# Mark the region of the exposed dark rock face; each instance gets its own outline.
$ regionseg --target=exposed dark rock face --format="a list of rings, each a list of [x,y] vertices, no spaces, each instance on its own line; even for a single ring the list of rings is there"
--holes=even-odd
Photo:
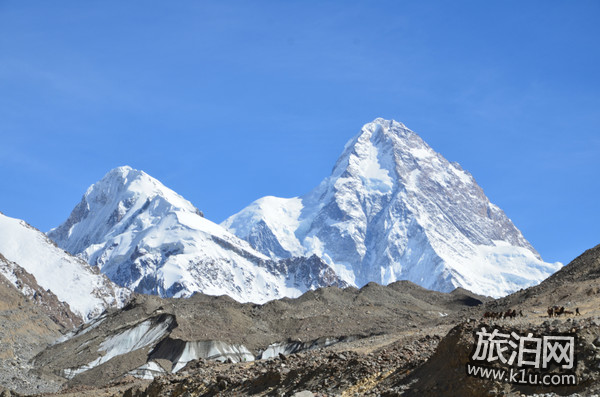
[[[0,214],[0,253],[6,260],[0,268],[0,272],[23,293],[29,296],[37,296],[44,295],[44,291],[50,290],[59,300],[68,304],[70,310],[85,321],[90,320],[98,316],[108,307],[122,307],[130,295],[130,291],[118,287],[105,276],[99,274],[97,270],[81,259],[73,256],[56,246],[45,234],[23,221]],[[32,276],[37,287],[30,287]]]
[[[54,293],[38,285],[34,276],[16,263],[9,261],[0,253],[0,265],[3,269],[2,273],[12,275],[15,279],[17,289],[30,301],[38,305],[48,316],[53,321],[63,329],[70,329],[82,324],[82,318],[73,313],[68,304],[59,300]]]
[[[241,304],[226,296],[216,297],[198,294],[186,299],[163,299],[153,296],[138,296],[121,311],[112,311],[81,328],[66,341],[51,347],[35,358],[35,365],[45,374],[64,377],[70,387],[85,385],[102,386],[117,380],[124,375],[153,376],[174,372],[178,374],[188,363],[201,359],[237,362],[241,364],[262,358],[271,358],[306,351],[318,351],[323,348],[374,336],[414,330],[422,326],[435,326],[445,321],[447,316],[456,316],[465,306],[463,302],[466,294],[446,294],[427,290],[408,282],[398,282],[385,287],[372,282],[361,289],[330,287],[309,292],[296,299],[286,298],[261,305]],[[290,260],[289,266],[296,265]]]
[[[133,387],[125,395],[138,396],[178,396],[185,392],[191,395],[213,396],[236,395],[290,395],[306,389],[306,395],[338,395],[343,392],[349,395],[369,393],[373,395],[381,395],[390,389],[388,379],[402,377],[421,364],[427,359],[439,341],[439,337],[426,337],[401,345],[395,344],[366,355],[351,351],[320,350],[279,356],[247,365],[220,363],[198,360],[185,367],[180,374],[158,378],[145,388]]]
[[[8,261],[0,255],[0,265],[10,269],[12,274],[17,277],[17,284],[21,285],[21,289],[17,289],[7,278],[0,274],[0,384],[10,389],[17,390],[23,393],[32,393],[57,390],[60,384],[55,382],[50,378],[39,377],[29,372],[32,368],[29,361],[35,354],[44,349],[74,325],[81,324],[81,319],[72,313],[67,305],[57,299],[55,295],[48,291],[41,289],[32,276],[17,265]],[[5,391],[3,395],[15,395]]]
[[[600,391],[600,369],[598,365],[598,342],[600,335],[599,321],[594,319],[585,319],[546,321],[537,325],[529,323],[511,323],[499,324],[474,322],[462,323],[453,328],[441,341],[435,352],[428,361],[407,378],[400,380],[393,390],[406,396],[436,396],[443,391],[444,396],[455,396],[474,397],[488,395],[526,395],[550,393],[561,395],[572,395],[577,392],[592,395]],[[571,385],[544,385],[541,381],[541,376],[548,374],[562,374],[555,365],[546,370],[542,369],[531,371],[539,376],[537,386],[466,376],[466,365],[470,362],[476,344],[475,333],[485,327],[490,330],[495,327],[502,327],[504,334],[515,333],[519,335],[526,335],[530,334],[542,336],[555,335],[576,335],[575,354],[575,373],[577,384]],[[496,363],[487,365],[491,368],[504,369],[508,372],[508,368],[521,369],[515,365],[507,366]],[[390,391],[389,395],[396,395]]]
[[[84,325],[68,340],[50,347],[36,357],[38,378],[65,383],[64,396],[95,396],[101,393],[114,396],[229,396],[233,395],[280,396],[487,396],[592,395],[600,393],[600,300],[595,272],[600,251],[597,247],[585,253],[543,284],[498,300],[492,300],[458,289],[449,294],[431,291],[405,281],[383,286],[371,282],[360,289],[331,287],[308,292],[296,299],[285,298],[262,305],[241,304],[226,296],[215,297],[198,294],[188,299],[162,299],[155,296],[138,296],[123,309],[110,311],[95,322]],[[523,336],[574,335],[574,385],[531,385],[467,375],[467,364],[472,363],[478,333],[483,328]],[[518,307],[524,316],[500,318],[483,317],[486,310],[511,311]],[[549,301],[566,306],[565,315],[549,318],[545,311]],[[540,371],[540,375],[563,373],[560,364],[552,363],[548,368]],[[509,368],[496,360],[488,365],[499,370]],[[115,355],[115,347],[123,348],[118,338],[130,344]],[[575,301],[580,304],[581,317],[573,311]],[[151,377],[155,380],[138,380],[131,375]]]

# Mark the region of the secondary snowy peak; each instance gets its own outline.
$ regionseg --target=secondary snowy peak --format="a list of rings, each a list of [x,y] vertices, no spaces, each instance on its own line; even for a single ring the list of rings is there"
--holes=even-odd
[[[267,197],[260,199],[225,221],[223,225],[257,249],[273,258],[315,254],[325,260],[347,282],[360,286],[372,280],[384,284],[406,278],[427,288],[445,291],[461,286],[477,293],[499,296],[539,282],[558,269],[561,265],[544,263],[537,253],[503,211],[489,201],[472,176],[456,163],[451,163],[430,147],[415,133],[396,121],[377,119],[365,125],[359,133],[347,143],[330,176],[311,192],[301,197],[286,199]]]
[[[201,214],[191,203],[164,186],[158,181],[142,171],[135,170],[128,166],[124,166],[113,169],[98,182],[88,188],[81,201],[75,208],[65,223],[47,233],[56,243],[70,252],[80,253],[90,246],[102,242],[108,234],[117,234],[122,230],[118,227],[127,228],[131,222],[136,222],[136,215],[144,212],[150,215],[159,215],[176,210],[186,212]]]
[[[287,199],[268,196],[256,201],[239,213],[227,219],[222,225],[232,232],[248,241],[255,249],[268,255],[273,258],[285,258],[293,256],[302,256],[305,252],[295,234],[300,224],[300,216],[303,208],[302,199],[298,198]]]
[[[61,247],[97,266],[113,281],[138,292],[156,294],[168,297],[186,297],[198,292],[214,295],[226,294],[240,301],[260,302],[285,296],[297,296],[308,289],[330,284],[344,285],[327,265],[320,260],[313,270],[307,272],[304,266],[308,259],[286,263],[274,261],[255,250],[246,242],[220,226],[204,218],[201,212],[189,202],[144,172],[127,167],[120,167],[111,171],[98,182],[90,187],[65,223],[49,232],[49,236]]]
[[[41,232],[21,220],[8,217],[0,213],[0,255],[6,259],[0,268],[0,272],[18,289],[25,295],[34,297],[36,284],[46,290],[52,291],[59,300],[67,303],[72,311],[86,321],[99,315],[109,307],[122,307],[129,297],[130,292],[115,285],[103,275],[99,274],[84,261],[69,254],[59,248]],[[25,280],[33,275],[34,280]]]

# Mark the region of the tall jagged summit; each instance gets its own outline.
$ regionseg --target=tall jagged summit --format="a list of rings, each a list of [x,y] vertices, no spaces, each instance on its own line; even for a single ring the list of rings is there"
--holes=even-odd
[[[226,294],[240,301],[262,302],[285,296],[298,296],[307,290],[329,285],[346,286],[335,274],[331,268],[318,258],[291,258],[284,260],[273,260],[253,249],[249,244],[218,225],[206,219],[194,205],[144,172],[124,166],[112,170],[88,189],[67,220],[48,234],[60,247],[87,260],[91,265],[96,266],[113,281],[137,292],[155,294],[167,297],[186,297],[198,292],[214,295]]]
[[[313,190],[304,196],[289,198],[263,197],[221,224],[251,244],[257,250],[273,258],[296,256],[317,255],[328,263],[344,281],[359,287],[373,280],[384,285],[405,278],[431,290],[450,291],[457,287],[463,287],[477,293],[498,296],[538,283],[560,268],[561,264],[546,264],[502,210],[490,202],[472,176],[456,163],[451,163],[430,147],[415,133],[398,122],[379,118],[364,126],[358,135],[347,143],[331,174]]]
[[[144,172],[127,167],[117,167],[88,189],[67,220],[47,234],[62,248],[85,259],[118,284],[139,292],[179,298],[199,292],[215,295],[226,294],[240,301],[262,302],[285,296],[297,296],[307,290],[327,285],[364,285],[372,281],[385,285],[398,280],[409,280],[427,288],[447,292],[461,286],[476,293],[497,297],[539,283],[562,265],[545,263],[503,211],[489,201],[472,176],[456,163],[451,163],[430,147],[415,133],[396,121],[377,119],[365,125],[357,135],[347,143],[331,174],[309,193],[295,198],[263,197],[218,225],[205,218],[195,206]]]

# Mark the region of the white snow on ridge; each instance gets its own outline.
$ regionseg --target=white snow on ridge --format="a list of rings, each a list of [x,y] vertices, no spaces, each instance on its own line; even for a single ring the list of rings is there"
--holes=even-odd
[[[293,202],[272,197],[259,199],[221,224],[256,248],[269,256],[317,255],[327,262],[343,280],[360,287],[370,281],[386,284],[398,280],[406,279],[428,288],[448,292],[460,286],[477,293],[497,297],[539,283],[563,265],[545,263],[504,213],[489,201],[472,176],[455,163],[449,162],[425,143],[419,136],[399,122],[377,119],[363,127],[359,134],[347,143],[330,176],[311,192],[294,200],[294,210],[287,210],[300,215],[291,219],[279,215]],[[291,246],[295,249],[277,249]]]
[[[302,201],[299,197],[291,198],[279,198],[271,196],[267,196],[255,201],[252,205],[234,216],[238,221],[234,224],[228,223],[227,219],[221,226],[228,229],[234,234],[247,235],[252,231],[249,228],[255,223],[264,220],[269,230],[275,235],[283,250],[287,251],[290,256],[299,256],[303,254],[302,246],[294,232],[300,225],[300,218],[303,207]],[[271,257],[278,257],[275,253],[269,252]]]
[[[116,283],[140,293],[157,294],[166,297],[187,297],[197,292],[213,295],[228,295],[239,301],[260,303],[285,296],[296,297],[308,289],[323,285],[335,279],[335,275],[316,272],[305,272],[305,279],[295,273],[297,268],[275,262],[226,229],[204,218],[201,212],[189,202],[144,172],[126,166],[114,169],[89,188],[66,222],[47,233],[58,245],[81,257],[100,270]],[[284,214],[287,223],[299,216],[300,206],[282,206],[278,216]],[[270,224],[277,230],[277,223]]]
[[[129,292],[112,284],[106,277],[93,271],[91,267],[83,261],[68,254],[54,244],[41,232],[28,225],[24,221],[8,217],[0,213],[0,253],[9,260],[15,262],[35,277],[38,284],[45,289],[49,289],[62,301],[68,303],[73,312],[79,315],[85,320],[89,320],[103,312],[108,307],[121,307],[128,297]]]
[[[171,297],[186,297],[196,292],[217,295],[226,294],[239,301],[260,303],[285,296],[295,297],[308,289],[335,283],[361,286],[371,281],[386,284],[399,280],[410,280],[426,288],[448,292],[459,286],[480,294],[498,296],[538,283],[563,265],[545,263],[504,212],[489,201],[472,176],[457,164],[449,162],[401,123],[377,118],[366,125],[345,147],[330,175],[308,194],[291,198],[263,197],[218,225],[208,220],[188,201],[145,173],[126,166],[115,169],[89,188],[66,222],[47,233],[59,246],[85,259],[115,282],[139,292]],[[281,260],[296,257],[308,258],[317,255],[317,262],[299,262]]]

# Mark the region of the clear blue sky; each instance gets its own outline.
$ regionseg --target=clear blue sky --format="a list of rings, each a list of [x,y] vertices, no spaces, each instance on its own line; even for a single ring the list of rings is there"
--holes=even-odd
[[[265,194],[287,197],[305,194],[328,175],[344,145],[366,123],[379,116],[399,120],[421,135],[434,149],[471,172],[493,202],[502,208],[547,261],[567,261],[600,242],[600,53],[600,1],[211,1],[0,1],[0,212],[23,219],[45,231],[64,221],[87,187],[114,167],[127,164],[147,172],[200,207],[211,220],[219,222]]]

